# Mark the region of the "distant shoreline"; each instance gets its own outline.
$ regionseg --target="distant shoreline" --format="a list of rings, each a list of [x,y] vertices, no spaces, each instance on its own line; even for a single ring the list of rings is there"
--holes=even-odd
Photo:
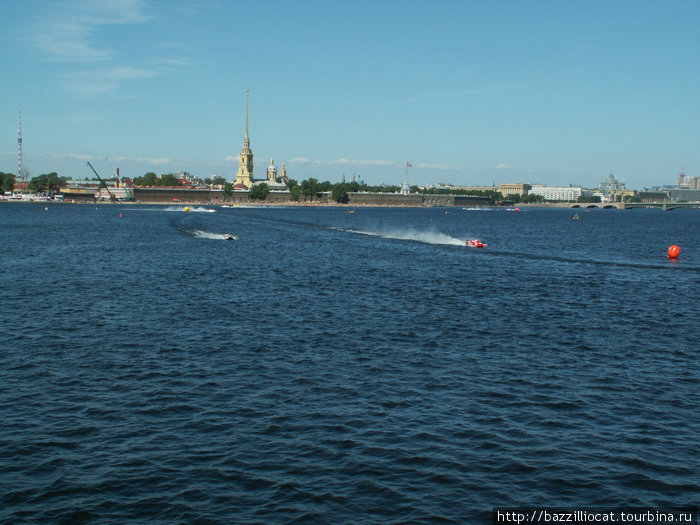
[[[533,203],[506,205],[491,205],[465,206],[461,204],[457,205],[419,205],[401,204],[343,203],[312,201],[306,202],[289,201],[284,203],[259,201],[255,202],[229,204],[225,202],[186,201],[174,202],[152,201],[119,201],[115,202],[105,201],[95,201],[67,200],[63,201],[43,200],[18,200],[0,199],[0,203],[51,204],[86,205],[127,205],[131,206],[146,205],[169,206],[212,206],[243,207],[315,207],[360,208],[380,208],[384,207],[399,208],[423,208],[427,209],[444,207],[445,208],[485,208],[494,209],[517,208],[573,208],[578,205],[579,209],[592,205],[600,207],[611,203]]]

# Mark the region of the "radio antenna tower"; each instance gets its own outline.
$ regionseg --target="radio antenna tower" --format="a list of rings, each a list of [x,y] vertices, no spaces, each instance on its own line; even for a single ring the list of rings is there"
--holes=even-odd
[[[22,139],[21,116],[21,110],[19,111],[18,130],[18,171],[17,175],[18,179],[24,182],[22,179],[23,176],[22,171]]]

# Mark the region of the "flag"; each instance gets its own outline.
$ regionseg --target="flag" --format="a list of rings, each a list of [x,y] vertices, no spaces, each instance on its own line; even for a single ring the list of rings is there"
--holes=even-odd
[[[411,168],[413,167],[408,161],[406,164],[407,167]]]

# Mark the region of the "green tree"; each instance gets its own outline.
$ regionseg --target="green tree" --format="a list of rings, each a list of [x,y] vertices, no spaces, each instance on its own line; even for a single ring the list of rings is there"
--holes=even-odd
[[[12,192],[16,179],[15,175],[10,173],[6,173],[0,172],[0,191],[7,192]]]
[[[215,176],[204,179],[204,184],[211,185],[223,185],[226,183],[226,179],[224,177],[218,176]]]
[[[317,192],[328,192],[332,191],[333,184],[328,181],[324,181],[319,183],[317,188]]]
[[[535,194],[529,194],[524,196],[523,195],[522,202],[524,203],[543,202],[545,198],[541,195]]]
[[[349,199],[348,195],[347,186],[345,183],[338,183],[333,186],[331,190],[331,195],[333,199],[338,203],[347,203]]]
[[[134,185],[139,186],[147,186],[149,187],[157,185],[158,179],[157,175],[152,172],[148,172],[142,177],[138,177],[134,179]]]
[[[257,200],[264,201],[269,193],[269,186],[265,183],[261,183],[252,187],[249,192],[248,196],[250,200]]]
[[[65,185],[66,179],[58,176],[57,172],[52,172],[52,173],[40,175],[31,179],[28,185],[29,190],[33,192],[44,192],[59,191],[62,184]]]
[[[298,201],[299,197],[301,193],[301,189],[297,181],[291,178],[286,184],[288,190],[290,194],[292,201]]]
[[[224,185],[223,190],[223,194],[227,196],[229,196],[233,195],[233,183],[227,181]]]
[[[318,192],[318,180],[314,178],[310,178],[310,179],[302,181],[301,186],[300,184],[301,189],[301,193],[308,197],[311,201],[315,197]]]
[[[160,186],[181,186],[182,184],[180,180],[172,173],[163,175],[160,179]]]

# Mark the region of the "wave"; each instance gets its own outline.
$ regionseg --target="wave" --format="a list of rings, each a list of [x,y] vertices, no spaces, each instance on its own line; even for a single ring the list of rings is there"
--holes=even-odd
[[[229,240],[225,235],[225,234],[200,230],[187,231],[194,236],[203,238],[215,240]],[[233,240],[237,240],[237,236],[232,236]]]
[[[603,260],[584,257],[579,258],[571,257],[565,257],[548,254],[541,254],[503,251],[497,250],[489,250],[489,255],[495,257],[505,257],[518,259],[550,261],[565,263],[603,266],[610,267],[621,267],[645,269],[684,271],[700,273],[700,267],[696,266],[689,266],[681,265],[672,260],[661,263],[618,259],[620,260],[611,259]]]
[[[176,206],[169,206],[162,209],[162,211],[173,212],[184,212],[186,211],[190,213],[214,213],[217,211],[214,209],[203,207]]]
[[[413,229],[391,230],[378,231],[351,229],[345,228],[336,228],[341,231],[345,231],[357,234],[374,236],[388,239],[407,240],[429,244],[440,245],[446,245],[465,246],[465,239],[456,238],[446,234],[435,231],[422,231]]]

